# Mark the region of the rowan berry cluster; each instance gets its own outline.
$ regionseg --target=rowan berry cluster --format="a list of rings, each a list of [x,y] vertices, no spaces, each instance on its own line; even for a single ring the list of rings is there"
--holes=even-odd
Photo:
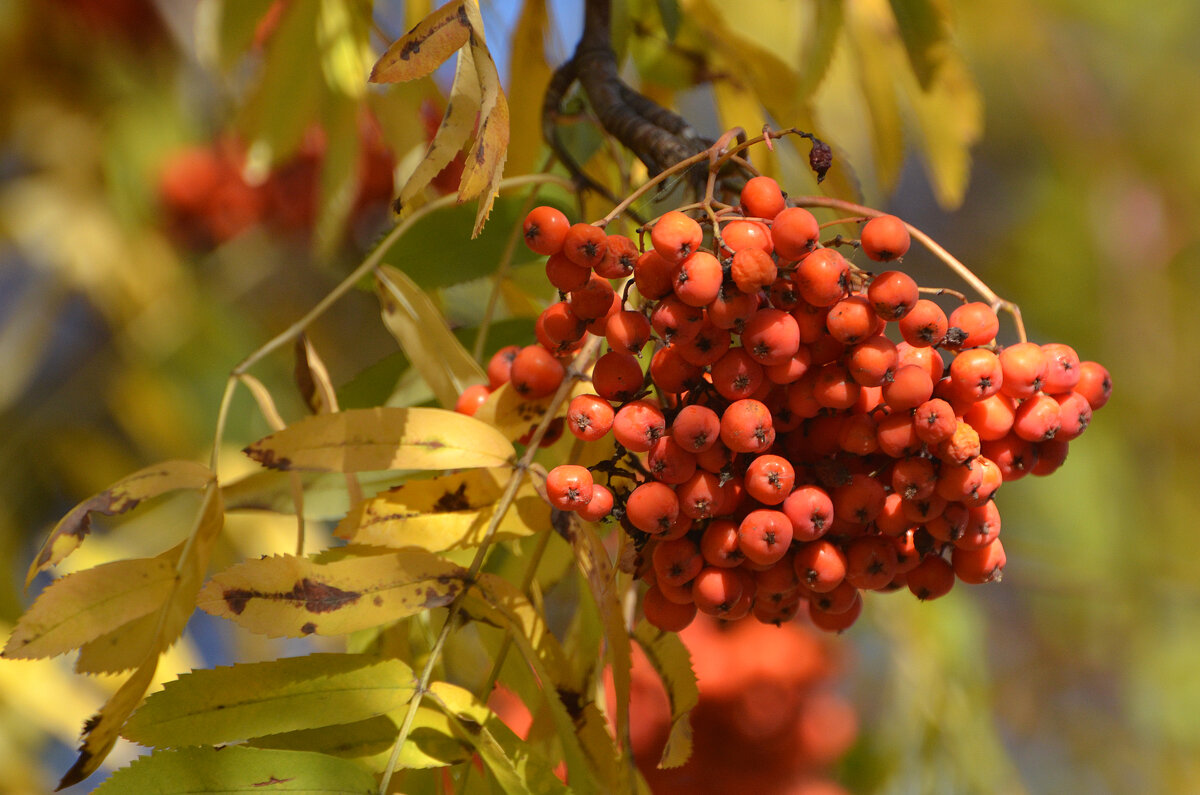
[[[681,630],[701,611],[729,621],[751,615],[766,623],[781,623],[805,608],[816,626],[837,632],[851,625],[862,611],[861,591],[908,589],[921,600],[941,597],[959,580],[976,584],[998,579],[1005,561],[994,494],[1003,481],[1054,472],[1111,390],[1108,372],[1063,344],[997,343],[998,315],[988,303],[965,301],[948,313],[900,269],[870,272],[853,265],[838,247],[849,243],[873,262],[897,261],[910,247],[909,227],[892,215],[871,217],[854,241],[819,242],[820,226],[809,210],[788,204],[776,181],[760,176],[747,181],[736,207],[710,204],[694,217],[675,209],[642,228],[641,244],[593,224],[572,224],[554,207],[536,207],[524,221],[525,240],[532,250],[547,257],[546,274],[563,299],[543,311],[536,324],[538,344],[501,353],[489,366],[492,388],[507,379],[521,395],[533,398],[554,393],[587,334],[603,336],[608,348],[591,369],[593,393],[574,397],[566,413],[566,429],[584,441],[614,436],[617,455],[591,466],[567,464],[551,469],[545,487],[552,506],[593,521],[613,515],[642,546],[645,618],[664,630]],[[483,387],[466,404],[486,398]]]

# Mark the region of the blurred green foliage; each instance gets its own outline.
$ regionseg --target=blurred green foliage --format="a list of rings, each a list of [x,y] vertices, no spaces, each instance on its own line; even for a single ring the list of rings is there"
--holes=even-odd
[[[858,0],[738,4],[740,16],[706,2],[629,2],[617,4],[634,22],[624,43],[650,94],[700,109],[714,130],[747,108],[737,91],[770,81],[779,94],[744,127],[767,120],[815,128],[840,150],[835,190],[860,191],[930,232],[1005,297],[1020,303],[1032,339],[1065,341],[1113,373],[1115,396],[1052,480],[1008,484],[1000,496],[1009,561],[1004,584],[958,589],[942,602],[923,606],[901,597],[874,597],[847,641],[856,647],[852,689],[864,711],[862,740],[841,771],[846,785],[858,792],[1198,792],[1200,779],[1200,575],[1197,570],[1200,460],[1200,322],[1190,299],[1200,284],[1200,72],[1200,4],[1169,0],[1149,8],[1117,0],[1019,0],[1006,4]],[[205,457],[223,384],[232,366],[315,304],[363,254],[382,218],[347,231],[346,189],[331,170],[321,176],[322,225],[316,238],[279,235],[257,226],[210,250],[189,250],[171,237],[159,194],[159,174],[172,152],[236,129],[272,146],[253,148],[247,169],[269,169],[299,147],[304,124],[319,117],[337,144],[328,155],[343,173],[358,151],[353,110],[374,102],[398,162],[421,156],[420,114],[389,111],[378,95],[357,93],[345,78],[368,36],[352,25],[321,72],[268,52],[243,58],[207,51],[204,24],[218,4],[7,0],[0,7],[0,347],[0,622],[11,625],[28,601],[19,582],[45,530],[75,503],[152,460]],[[105,684],[6,662],[0,673],[0,792],[40,792],[58,771],[38,762],[49,738],[73,743],[76,719],[101,701]],[[317,323],[309,333],[351,406],[380,402],[399,384],[405,367],[369,293],[353,292]],[[469,276],[484,276],[521,209],[515,200],[498,203],[483,239],[467,244],[456,230],[471,222],[469,209],[434,216],[413,240],[415,278],[435,293],[457,325],[477,324],[487,289],[459,284],[436,261],[446,244]],[[487,350],[528,336],[531,280],[517,268],[504,324],[492,330]],[[961,58],[974,84],[950,84],[940,102],[921,103],[939,57]],[[267,523],[231,526],[228,556],[271,549]],[[766,161],[796,193],[816,190],[797,155],[785,149]],[[226,3],[247,12],[219,32],[237,51],[250,45],[262,3]],[[237,399],[228,438],[248,441],[268,430],[247,399]],[[291,360],[281,354],[258,373],[278,395],[289,392]],[[60,704],[88,705],[66,717],[23,694],[31,677]],[[412,24],[399,4],[380,2],[376,13],[390,36]],[[750,22],[782,5],[797,23],[757,33]],[[408,109],[439,94],[429,81],[403,97]],[[938,283],[929,260],[912,257],[923,282]],[[331,23],[329,4],[303,2],[304,11]],[[726,14],[727,28],[697,23],[696,14]],[[271,67],[271,81],[249,81],[261,58]],[[130,533],[95,555],[127,553]],[[536,137],[528,119],[513,118],[525,143]],[[895,71],[897,52],[910,59],[916,74]],[[240,645],[239,657],[267,655],[267,648]],[[894,18],[916,20],[898,38]],[[947,30],[958,53],[944,56]],[[280,409],[297,417],[300,399]]]

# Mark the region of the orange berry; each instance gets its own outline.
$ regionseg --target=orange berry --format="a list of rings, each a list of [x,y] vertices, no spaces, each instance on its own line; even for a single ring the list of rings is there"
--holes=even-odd
[[[574,511],[590,502],[592,495],[593,478],[589,470],[584,467],[576,465],[561,465],[554,468],[547,474],[546,485],[547,496],[552,506],[565,511]]]
[[[738,452],[759,453],[769,448],[774,441],[775,433],[773,428],[771,414],[763,403],[755,399],[745,398],[733,402],[722,415],[720,436],[722,441],[731,451]]]
[[[607,235],[600,227],[585,223],[578,223],[571,226],[567,231],[563,241],[562,252],[569,260],[579,266],[594,269],[604,258],[606,253]]]
[[[747,181],[743,187],[740,196],[741,205],[746,215],[750,217],[761,218],[769,220],[774,218],[786,208],[786,202],[779,185],[773,178],[766,176],[756,176]]]
[[[820,248],[805,257],[798,265],[792,277],[803,300],[814,306],[831,306],[839,301],[847,291],[850,268],[849,264],[841,253],[831,248]]]
[[[679,604],[668,599],[658,586],[652,586],[644,593],[642,601],[642,612],[648,622],[664,632],[680,632],[688,627],[694,619],[697,612],[697,608],[694,603]]]
[[[1004,394],[1016,399],[1028,398],[1042,389],[1048,369],[1047,357],[1039,344],[1029,342],[1013,344],[1003,349],[998,356],[1003,373],[1001,390]]]
[[[916,565],[912,570],[907,573],[906,583],[908,588],[918,599],[925,601],[938,598],[945,595],[952,589],[955,579],[954,567],[940,555],[932,554],[927,556]]]
[[[585,441],[596,441],[604,437],[611,430],[615,413],[607,401],[595,394],[585,394],[574,397],[568,405],[567,416],[567,426],[573,435]]]
[[[946,335],[949,327],[947,316],[940,306],[928,299],[919,299],[913,305],[909,312],[898,321],[898,327],[903,339],[911,345],[917,347],[935,346],[941,343]]]
[[[673,488],[661,483],[650,481],[635,488],[629,495],[626,505],[626,517],[638,529],[652,535],[661,535],[667,533],[675,523],[679,515],[679,503]]]
[[[458,398],[455,405],[455,411],[472,417],[487,399],[491,391],[486,385],[476,384],[466,387]]]
[[[1079,368],[1080,378],[1073,390],[1083,395],[1094,411],[1103,407],[1109,400],[1112,390],[1111,378],[1106,368],[1094,361],[1086,361],[1081,363]]]
[[[612,430],[616,441],[632,452],[648,452],[656,441],[665,433],[666,425],[664,415],[657,405],[646,400],[635,400],[621,407],[615,414]]]
[[[655,222],[651,230],[651,242],[656,252],[665,260],[672,263],[679,263],[701,247],[703,239],[703,230],[697,221],[679,211],[672,210],[666,213]]]
[[[919,292],[917,282],[908,274],[898,271],[886,271],[873,278],[867,290],[867,296],[876,314],[885,320],[892,321],[900,320],[910,312],[919,300]]]
[[[643,387],[644,377],[639,360],[632,354],[619,352],[614,350],[603,355],[596,361],[592,376],[593,387],[598,395],[609,401],[624,402],[632,399]]]
[[[592,496],[586,505],[576,511],[582,519],[592,522],[599,522],[610,514],[614,505],[614,495],[605,485],[594,483],[592,487]]]
[[[902,257],[907,251],[911,243],[910,235],[904,222],[892,215],[883,215],[871,219],[864,226],[860,236],[863,252],[871,259],[877,261],[888,261]]]
[[[565,375],[565,368],[547,349],[536,343],[521,349],[513,359],[511,369],[511,382],[515,390],[524,398],[533,399],[549,396],[557,390]]]
[[[754,294],[774,283],[778,275],[777,267],[771,256],[764,251],[756,248],[743,248],[733,255],[731,263],[731,275],[739,291],[749,294]]]
[[[537,254],[551,255],[561,252],[570,223],[566,215],[556,208],[540,205],[529,212],[523,223],[524,238],[528,247]]]
[[[700,250],[692,253],[681,263],[675,272],[673,288],[675,293],[684,303],[694,307],[704,307],[716,299],[723,280],[723,273],[721,265],[714,255],[706,251]]]
[[[816,218],[807,209],[796,207],[781,209],[774,217],[771,226],[772,238],[775,250],[781,260],[788,261],[800,260],[810,254],[817,245],[820,229]]]
[[[986,304],[979,302],[971,302],[962,305],[953,310],[948,318],[949,328],[946,333],[944,343],[949,349],[963,349],[986,345],[996,338],[999,328],[999,321],[994,311]]]
[[[607,279],[622,279],[633,273],[640,254],[635,243],[629,238],[623,235],[612,234],[606,237],[605,257],[593,267],[596,274]]]

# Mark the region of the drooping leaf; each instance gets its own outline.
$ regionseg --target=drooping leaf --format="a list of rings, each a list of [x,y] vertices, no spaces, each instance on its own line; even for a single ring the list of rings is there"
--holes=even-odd
[[[956,51],[944,58],[928,93],[909,92],[916,109],[921,135],[921,144],[931,184],[939,204],[946,209],[957,208],[963,200],[970,177],[971,147],[981,137],[983,120],[982,102],[979,91],[962,58]]]
[[[844,0],[816,0],[813,11],[814,19],[811,30],[806,31],[805,47],[803,51],[798,71],[800,79],[800,94],[807,99],[819,86],[834,56],[834,52],[840,41],[845,11]]]
[[[481,90],[479,127],[465,161],[458,196],[460,202],[479,198],[479,205],[472,233],[473,238],[478,235],[490,213],[502,174],[509,140],[509,110],[495,63],[485,43],[482,18],[476,5],[467,2],[465,9],[472,28],[468,41]]]
[[[23,659],[55,656],[80,646],[156,610],[167,601],[175,585],[175,565],[169,555],[156,557],[115,561],[68,575],[49,585],[20,619],[3,652],[4,657]]]
[[[263,465],[273,469],[353,472],[400,469],[413,470],[503,466],[515,454],[512,445],[497,430],[472,417],[442,409],[377,407],[369,409],[356,409],[306,418],[249,446],[244,452]]]
[[[700,701],[694,673],[691,667],[690,654],[676,633],[664,632],[654,627],[643,619],[635,628],[633,634],[665,686],[671,711],[671,727],[667,742],[658,766],[663,769],[682,766],[692,754],[692,731],[688,716],[690,711]]]
[[[481,93],[471,48],[464,47],[459,53],[455,74],[444,116],[423,158],[401,188],[396,204],[401,210],[422,193],[436,175],[455,158],[474,131],[480,102]]]
[[[879,24],[860,19],[848,28],[847,42],[853,51],[859,89],[866,106],[871,133],[870,139],[878,185],[886,189],[894,185],[903,162],[905,146],[904,126],[898,101],[894,61],[887,46],[881,46],[876,30]]]
[[[948,50],[948,8],[938,0],[889,0],[912,69],[923,91],[928,90]]]
[[[115,744],[121,727],[142,699],[153,678],[158,662],[157,653],[149,654],[139,667],[105,703],[97,714],[93,716],[85,723],[81,747],[76,761],[60,780],[59,790],[84,780],[98,769]]]
[[[215,575],[202,589],[197,599],[198,606],[210,614],[229,619],[249,630],[272,637],[300,637],[312,634],[339,635],[387,623],[425,610],[449,604],[461,588],[465,569],[423,550],[412,548],[387,553],[359,548],[347,548],[342,558],[323,562],[292,556],[274,556],[241,563]]]
[[[370,81],[375,83],[404,82],[429,75],[455,52],[466,44],[471,30],[467,15],[468,0],[452,0],[433,12],[402,37],[393,42],[371,70]]]
[[[410,480],[404,484],[357,505],[338,525],[335,534],[354,544],[394,547],[416,546],[433,551],[473,547],[480,543],[493,516],[511,470],[474,470],[430,479]],[[518,490],[512,505],[496,527],[496,540],[516,538],[549,529],[549,507],[526,482]]]
[[[449,723],[455,735],[476,749],[483,763],[499,785],[502,791],[511,795],[532,795],[533,791],[522,773],[491,732],[486,722],[489,714],[487,707],[474,699],[470,692],[445,682],[438,682],[431,686],[430,700],[438,704],[449,719]]]
[[[616,725],[619,732],[625,732],[627,727],[631,682],[631,645],[620,601],[615,589],[616,577],[607,551],[591,523],[574,520],[567,523],[567,539],[573,547],[577,564],[587,580],[592,597],[596,604],[604,631],[604,638],[612,671],[616,709]]]
[[[605,727],[597,733],[589,718],[589,709],[598,711],[588,698],[582,673],[571,664],[558,640],[548,630],[544,617],[514,585],[494,574],[481,574],[462,603],[466,614],[510,632],[514,643],[539,679],[557,734],[561,739],[572,786],[582,791],[618,791],[619,767],[617,751]]]
[[[80,545],[91,529],[91,513],[113,516],[129,511],[144,501],[175,490],[204,488],[215,476],[208,467],[191,461],[173,460],[150,466],[124,478],[104,491],[91,497],[71,510],[55,527],[35,558],[26,576],[26,588],[38,573],[62,561]]]
[[[432,390],[443,408],[452,409],[461,393],[472,384],[486,383],[488,376],[457,339],[427,293],[422,290],[404,272],[384,265],[376,273],[376,292],[381,304],[384,323]]]
[[[353,762],[317,753],[233,746],[221,748],[186,748],[175,750],[161,750],[137,759],[129,766],[117,771],[96,791],[96,795],[127,795],[132,792],[158,795],[224,795],[286,792],[310,795],[371,795],[377,788],[374,776]]]
[[[184,674],[147,699],[127,723],[121,734],[139,744],[156,747],[218,744],[284,732],[355,722],[384,714],[409,702],[417,684],[412,669],[400,660],[339,653],[315,653],[307,656],[221,667]]]

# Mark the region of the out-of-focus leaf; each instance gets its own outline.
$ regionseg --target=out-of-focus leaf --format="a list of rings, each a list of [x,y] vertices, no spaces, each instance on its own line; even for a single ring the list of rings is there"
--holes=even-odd
[[[116,772],[96,791],[97,795],[126,795],[133,793],[208,795],[231,795],[235,793],[292,792],[313,795],[369,795],[377,791],[375,777],[354,762],[318,753],[233,746],[221,748],[186,748],[162,751],[138,758],[131,765]]]
[[[251,631],[271,637],[301,637],[312,634],[340,635],[382,624],[450,603],[462,586],[463,568],[423,550],[414,548],[380,554],[377,550],[347,549],[343,558],[323,562],[292,556],[267,557],[238,564],[214,576],[200,592],[196,604],[208,613],[231,620]]]
[[[455,52],[467,43],[471,28],[467,15],[468,0],[453,0],[433,12],[402,37],[392,44],[371,70],[370,81],[378,83],[395,82],[404,82],[429,75]]]
[[[294,376],[302,397],[313,413],[318,414],[338,411],[337,397],[326,366],[309,339],[304,333],[296,339]]]
[[[106,490],[79,504],[58,523],[36,556],[26,576],[26,588],[38,573],[60,562],[78,547],[90,531],[92,512],[107,515],[118,515],[134,508],[143,501],[175,490],[204,488],[215,476],[208,467],[191,461],[175,460],[152,465],[124,478]]]
[[[285,160],[295,152],[320,108],[326,88],[320,69],[314,67],[313,62],[318,59],[316,29],[321,0],[296,0],[287,5],[276,28],[267,42],[265,58],[259,82],[241,108],[238,125],[247,140],[258,146],[261,160],[256,166],[261,167]]]
[[[812,27],[807,33],[798,72],[800,80],[799,90],[802,97],[809,98],[820,84],[834,56],[834,52],[841,38],[844,16],[844,0],[816,0],[813,10],[814,18]]]
[[[551,75],[545,52],[545,40],[549,24],[546,4],[541,0],[525,0],[512,35],[509,86],[514,87],[509,96],[511,123],[516,130],[531,130],[540,129],[543,97]],[[510,139],[507,154],[506,167],[511,173],[520,174],[531,173],[539,167],[537,159],[544,146],[540,135],[518,135]]]
[[[252,510],[291,514],[295,512],[289,479],[292,473],[272,470],[260,470],[223,486],[222,491],[228,512]],[[329,521],[343,518],[350,507],[347,497],[345,477],[340,473],[299,473],[304,493],[305,516],[311,520]],[[396,486],[406,476],[398,473],[362,473],[357,476],[364,488],[372,492]]]
[[[335,534],[355,544],[395,547],[417,546],[433,551],[477,546],[493,516],[511,469],[492,470],[473,470],[431,479],[413,480],[357,505],[339,524]],[[516,538],[549,529],[549,508],[528,483],[521,486],[512,505],[496,529],[496,539]]]
[[[904,155],[904,128],[897,97],[896,70],[887,46],[882,46],[877,34],[878,22],[862,19],[856,13],[853,24],[848,26],[847,42],[853,49],[859,88],[867,110],[871,132],[870,139],[878,185],[886,189],[890,188],[898,177]]]
[[[360,125],[360,104],[353,96],[337,95],[326,102],[321,119],[328,143],[319,173],[318,207],[314,237],[317,251],[330,256],[344,239],[346,225],[354,209],[360,183],[358,166],[361,146]]]
[[[255,37],[260,22],[274,4],[274,0],[224,0],[219,5],[218,40],[219,58],[222,68],[229,69],[241,58],[250,47]]]
[[[662,22],[664,30],[669,40],[673,41],[678,33],[680,25],[682,21],[682,13],[677,0],[656,0],[660,18]]]
[[[922,90],[929,90],[947,52],[948,46],[948,17],[949,10],[941,0],[889,0],[910,64]]]
[[[915,107],[921,132],[921,144],[934,193],[942,208],[951,209],[961,205],[969,181],[971,160],[970,148],[981,137],[983,119],[982,102],[978,89],[963,60],[956,52],[943,59],[933,84],[927,93],[909,92]]]
[[[339,653],[320,653],[303,656],[194,671],[166,684],[162,690],[150,696],[130,719],[121,734],[142,745],[157,747],[218,744],[272,734],[354,722],[390,712],[408,703],[417,685],[411,668],[400,660]]]
[[[690,711],[699,702],[699,695],[689,653],[677,634],[660,631],[642,619],[635,628],[633,634],[665,686],[671,710],[671,727],[668,739],[658,766],[663,769],[682,766],[692,754],[692,731],[688,716]]]
[[[420,470],[503,466],[515,455],[512,446],[499,432],[475,418],[444,409],[379,407],[371,409],[358,409],[306,418],[245,448],[248,455],[268,468],[350,472],[397,469]]]
[[[316,40],[322,73],[327,86],[339,95],[358,100],[366,95],[366,79],[371,63],[372,51],[369,40],[370,35],[369,22],[371,14],[371,3],[363,0],[321,0],[316,23]]]
[[[159,608],[164,604],[174,588],[175,566],[170,556],[115,561],[68,575],[49,585],[18,622],[4,649],[3,656],[20,659],[56,656],[79,646]]]
[[[482,368],[471,356],[454,335],[429,296],[403,272],[384,265],[376,273],[376,291],[381,304],[384,322],[445,409],[453,408],[459,396],[468,386],[487,382],[487,377]]]
[[[475,700],[468,690],[440,681],[431,686],[430,699],[441,706],[444,713],[450,720],[450,725],[455,735],[475,748],[484,764],[504,792],[510,795],[533,795],[525,777],[494,736],[486,724],[490,712],[485,705]]]

